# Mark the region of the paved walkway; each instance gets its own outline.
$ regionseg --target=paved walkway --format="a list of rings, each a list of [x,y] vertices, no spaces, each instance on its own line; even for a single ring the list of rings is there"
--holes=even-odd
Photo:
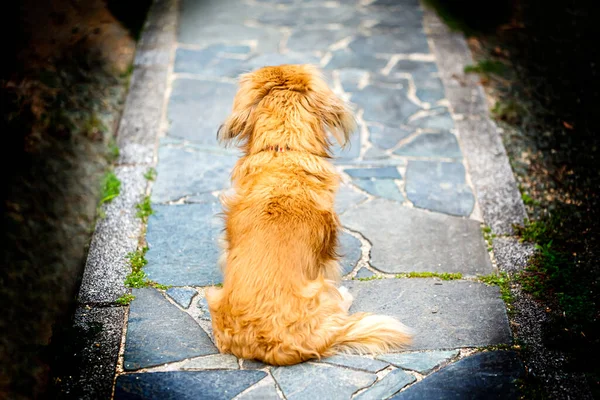
[[[423,11],[416,0],[334,1],[205,1],[181,0],[176,51],[168,95],[167,114],[168,125],[158,147],[157,178],[150,193],[154,214],[149,218],[146,236],[148,246],[146,271],[150,279],[172,287],[166,291],[150,288],[132,290],[136,297],[130,305],[122,363],[116,383],[114,398],[193,399],[359,399],[510,398],[516,396],[514,380],[521,374],[521,365],[512,351],[479,351],[483,348],[512,343],[507,314],[498,288],[480,283],[476,277],[495,272],[482,233],[481,213],[474,195],[449,103],[422,23]],[[354,105],[360,128],[347,151],[336,150],[336,163],[344,181],[336,202],[344,229],[342,237],[344,283],[356,298],[350,312],[368,311],[395,316],[418,332],[411,351],[374,357],[340,356],[281,369],[219,353],[211,340],[210,317],[203,294],[205,287],[220,282],[217,239],[222,228],[217,195],[228,187],[230,171],[239,155],[216,144],[216,130],[230,110],[238,74],[263,66],[284,63],[314,63],[321,66],[334,90]],[[451,281],[409,273],[463,274]]]

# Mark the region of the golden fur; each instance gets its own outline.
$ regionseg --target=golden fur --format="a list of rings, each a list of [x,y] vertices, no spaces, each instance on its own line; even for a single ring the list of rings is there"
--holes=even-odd
[[[219,350],[246,359],[256,359],[275,365],[289,365],[346,351],[363,352],[380,352],[402,347],[411,341],[406,327],[393,318],[362,313],[347,315],[353,298],[345,288],[335,288],[340,275],[337,259],[339,221],[333,207],[339,177],[329,161],[327,130],[342,144],[346,143],[355,126],[354,118],[343,102],[334,95],[313,67],[305,65],[284,65],[276,67],[267,67],[241,76],[239,90],[235,98],[232,113],[219,130],[218,135],[222,141],[238,140],[244,153],[232,172],[233,195],[222,199],[225,211],[224,252],[221,261],[224,278],[223,288],[209,288],[207,295],[215,338]]]

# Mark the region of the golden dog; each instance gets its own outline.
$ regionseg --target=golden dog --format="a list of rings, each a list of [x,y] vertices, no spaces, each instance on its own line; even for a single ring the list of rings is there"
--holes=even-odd
[[[334,199],[338,184],[339,176],[329,162],[328,130],[343,146],[355,128],[354,118],[344,103],[333,94],[314,67],[303,65],[283,65],[275,67],[266,67],[241,76],[239,90],[235,97],[232,113],[219,129],[218,136],[221,141],[238,140],[244,153],[232,172],[233,195],[222,199],[225,213],[224,252],[220,262],[224,275],[223,288],[209,288],[207,295],[216,343],[221,353],[231,353],[241,358],[258,360],[275,365],[291,365],[310,359],[330,356],[339,352],[377,353],[399,348],[409,343],[411,336],[406,327],[393,318],[363,313],[348,315],[352,299],[346,288],[337,289],[335,285],[340,276],[337,255],[339,221],[334,209]]]

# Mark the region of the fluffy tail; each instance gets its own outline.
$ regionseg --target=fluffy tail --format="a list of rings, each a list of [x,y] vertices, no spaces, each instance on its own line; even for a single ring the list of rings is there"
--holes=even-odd
[[[394,318],[388,316],[376,315],[365,313],[357,313],[347,317],[346,323],[341,328],[335,337],[332,346],[321,355],[327,357],[337,353],[348,353],[371,354],[383,353],[395,350],[403,349],[411,343],[413,334],[412,330],[404,325]]]

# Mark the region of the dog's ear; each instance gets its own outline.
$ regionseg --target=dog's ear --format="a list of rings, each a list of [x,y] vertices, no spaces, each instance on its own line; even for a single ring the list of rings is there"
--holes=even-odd
[[[316,68],[311,68],[311,74],[313,78],[307,94],[308,99],[314,109],[319,116],[323,124],[341,146],[345,146],[349,141],[351,134],[356,130],[357,126],[352,112],[346,103],[336,95],[327,85]]]
[[[251,120],[251,116],[252,112],[255,107],[265,95],[265,91],[254,83],[252,78],[252,74],[245,74],[240,76],[239,88],[234,99],[232,112],[229,116],[219,128],[217,134],[217,139],[221,142],[228,142],[234,139],[241,140],[251,132],[253,124]]]

